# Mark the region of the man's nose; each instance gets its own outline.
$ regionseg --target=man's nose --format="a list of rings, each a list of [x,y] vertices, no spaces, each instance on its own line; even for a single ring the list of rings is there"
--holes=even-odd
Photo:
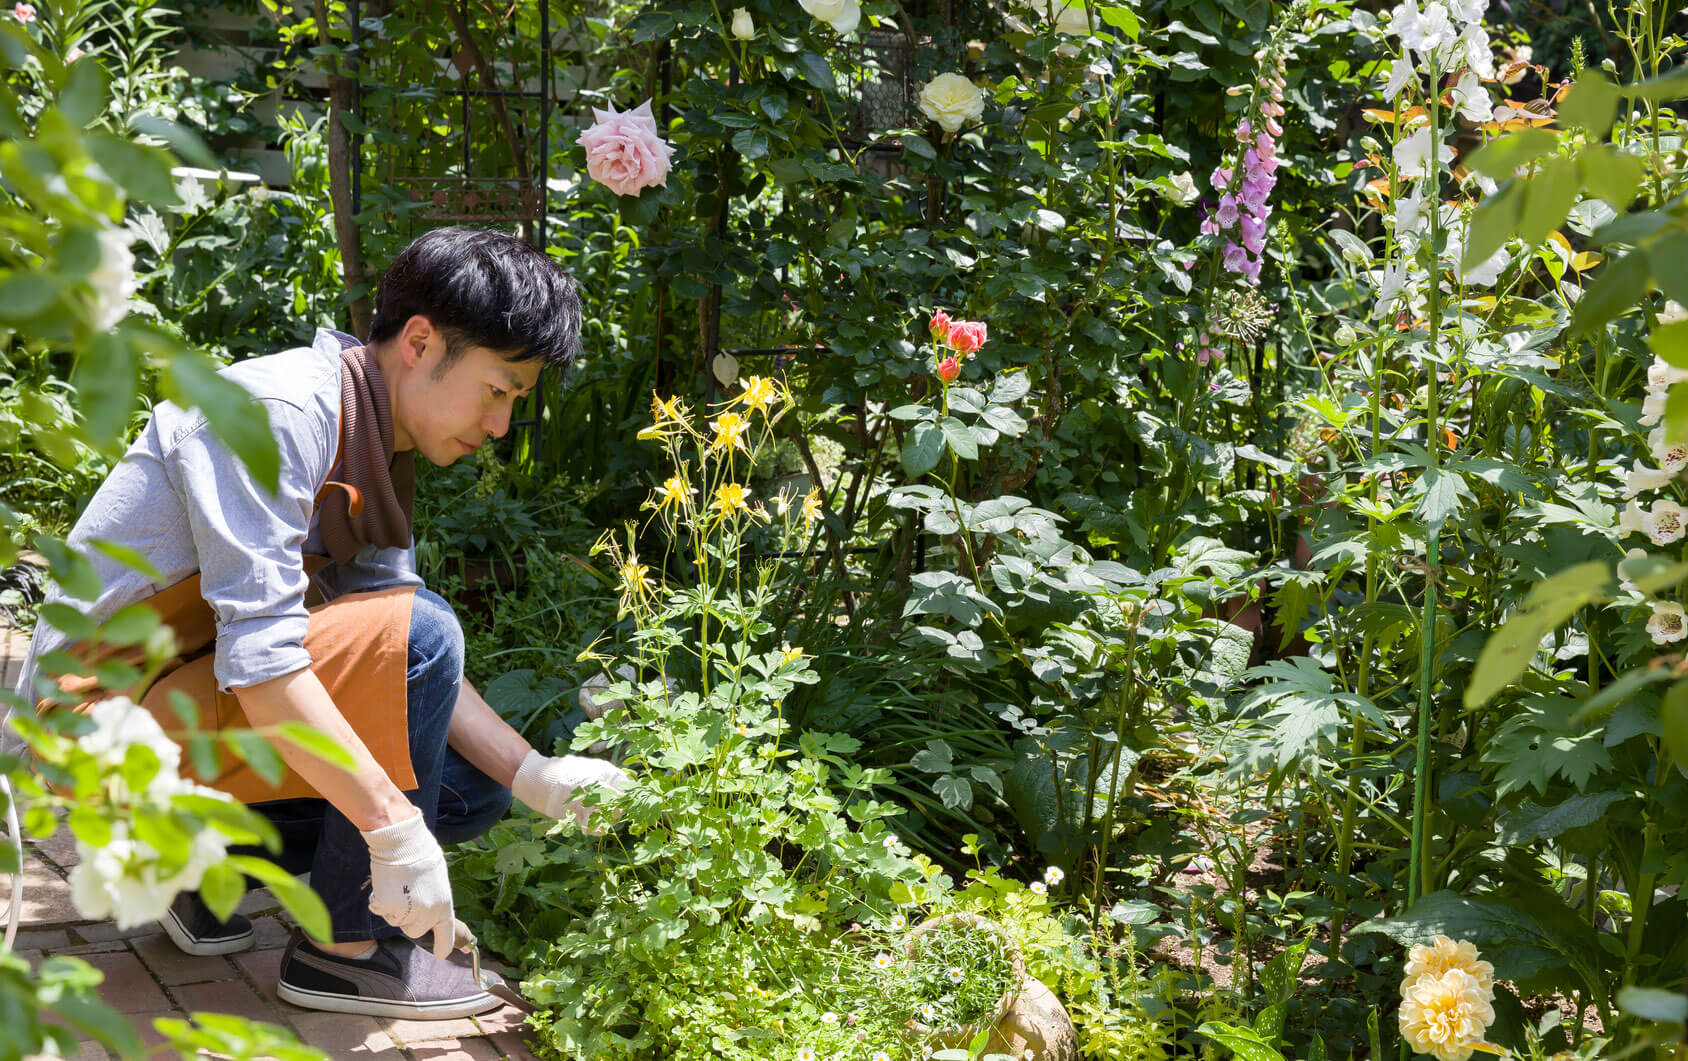
[[[493,409],[487,418],[483,422],[483,426],[492,437],[501,438],[507,433],[512,415],[513,409],[513,403],[507,404],[500,402]]]

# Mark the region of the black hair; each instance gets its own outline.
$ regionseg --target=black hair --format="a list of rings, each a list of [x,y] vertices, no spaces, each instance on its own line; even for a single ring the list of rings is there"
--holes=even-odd
[[[581,307],[574,277],[549,257],[513,236],[496,230],[446,227],[432,230],[412,241],[389,265],[377,286],[370,342],[381,342],[397,336],[411,316],[427,317],[446,336],[446,354],[436,374],[441,374],[471,347],[489,348],[512,361],[544,360],[547,365],[566,370],[579,351]]]

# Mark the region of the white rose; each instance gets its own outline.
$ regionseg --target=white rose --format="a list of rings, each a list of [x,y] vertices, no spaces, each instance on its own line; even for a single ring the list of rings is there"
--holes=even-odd
[[[1079,3],[1062,3],[1055,13],[1054,25],[1057,32],[1073,35],[1089,36],[1090,32],[1090,25],[1085,4]]]
[[[98,265],[88,274],[87,281],[94,291],[96,326],[102,330],[111,329],[129,313],[129,300],[137,288],[133,267],[135,258],[128,248],[134,237],[125,229],[111,228],[102,231],[98,237],[101,255]]]
[[[152,714],[126,697],[117,697],[99,701],[87,713],[95,725],[94,731],[81,738],[79,746],[106,766],[120,766],[124,760],[128,747],[133,744],[147,745],[156,752],[161,762],[160,776],[176,774],[180,763],[180,747],[167,737]]]
[[[731,24],[731,32],[734,37],[741,40],[746,40],[752,38],[755,32],[753,21],[748,11],[743,7],[733,8]]]
[[[958,73],[946,72],[935,77],[922,90],[919,97],[919,107],[922,114],[934,121],[947,133],[955,133],[966,123],[978,120],[983,115],[984,103],[982,91],[967,78]]]
[[[799,0],[800,6],[816,19],[827,23],[837,33],[841,36],[847,35],[855,30],[860,20],[860,0]]]
[[[1168,177],[1162,187],[1162,193],[1165,198],[1175,203],[1187,204],[1199,198],[1200,192],[1193,176],[1187,171]]]

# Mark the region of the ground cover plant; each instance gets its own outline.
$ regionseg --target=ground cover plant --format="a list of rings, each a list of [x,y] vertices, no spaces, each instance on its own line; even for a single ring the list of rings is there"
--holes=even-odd
[[[575,271],[593,311],[581,365],[545,386],[543,435],[514,432],[498,455],[423,478],[417,546],[425,575],[457,604],[487,697],[537,744],[601,749],[634,773],[602,833],[516,816],[456,855],[460,909],[523,976],[543,1048],[566,1058],[979,1056],[989,1037],[946,1048],[933,1033],[985,1019],[1022,970],[1060,996],[1086,1058],[1688,1055],[1688,702],[1681,473],[1688,468],[1688,221],[1683,12],[1652,2],[1529,10],[1473,1],[1031,3],[554,3],[559,66],[585,72],[551,117],[548,251]],[[58,540],[154,396],[226,403],[207,367],[352,319],[329,193],[334,122],[289,118],[273,132],[295,158],[291,196],[169,175],[171,163],[221,164],[159,116],[211,133],[238,122],[173,66],[161,8],[42,4],[0,14],[9,63],[0,149],[0,468],[8,553],[32,544],[65,580],[78,570]],[[285,80],[351,56],[412,72],[439,65],[423,11],[369,11],[355,43],[343,10],[252,5]],[[72,745],[34,733],[96,811],[71,823],[96,848],[124,825],[209,815],[230,836],[251,825],[184,793],[167,812],[102,788]],[[359,252],[371,270],[414,229],[414,203],[371,177]],[[4,989],[51,1022],[58,991],[97,995],[84,972],[11,965]],[[508,19],[531,39],[538,12],[467,4],[453,48]],[[439,131],[352,119],[344,127],[371,152]],[[261,433],[234,415],[219,425],[262,466]],[[19,768],[14,781],[26,810],[58,799]],[[151,762],[136,753],[127,790],[146,792]],[[25,1021],[15,1049],[39,1050],[45,1030]]]

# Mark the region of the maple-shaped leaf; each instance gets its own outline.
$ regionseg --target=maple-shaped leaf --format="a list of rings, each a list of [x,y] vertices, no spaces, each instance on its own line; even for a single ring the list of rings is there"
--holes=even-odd
[[[1611,758],[1603,743],[1604,727],[1572,723],[1580,702],[1566,696],[1542,695],[1522,701],[1516,714],[1503,723],[1482,754],[1483,761],[1494,767],[1499,797],[1528,786],[1545,795],[1553,778],[1562,778],[1581,792],[1595,774],[1612,768]]]

